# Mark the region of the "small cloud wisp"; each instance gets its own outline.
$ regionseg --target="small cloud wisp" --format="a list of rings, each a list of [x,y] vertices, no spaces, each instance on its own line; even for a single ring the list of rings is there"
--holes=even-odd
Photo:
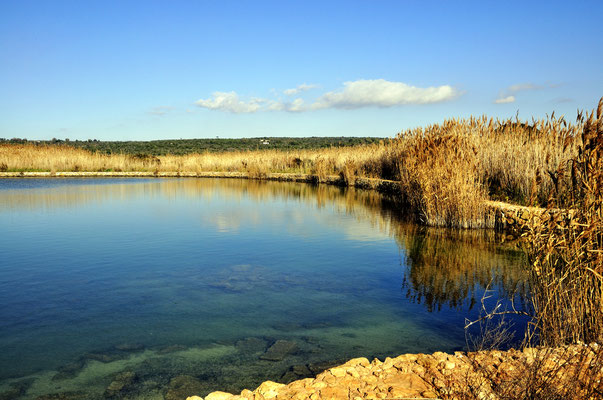
[[[557,84],[547,84],[543,85],[531,83],[521,83],[509,86],[506,90],[500,92],[498,98],[494,100],[494,104],[504,104],[511,103],[515,102],[516,98],[516,94],[523,91],[538,90],[555,88],[561,85]]]

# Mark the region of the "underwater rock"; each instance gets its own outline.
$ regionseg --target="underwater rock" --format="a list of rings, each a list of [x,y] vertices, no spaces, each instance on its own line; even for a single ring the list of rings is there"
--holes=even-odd
[[[143,345],[139,343],[123,343],[115,346],[115,349],[120,350],[118,351],[131,352],[140,351],[144,350],[144,345]]]
[[[0,400],[12,400],[24,394],[30,386],[31,386],[35,379],[33,378],[26,378],[28,379],[23,379],[16,382],[10,383],[10,389],[4,392],[0,392]]]
[[[216,391],[209,394],[205,397],[205,400],[227,400],[233,397],[233,394],[226,392],[218,391]],[[191,400],[190,396],[187,400]]]
[[[297,380],[307,378],[314,377],[315,375],[307,366],[302,364],[303,365],[296,365],[292,366],[289,370],[282,375],[280,381],[285,383],[289,383]]]
[[[340,360],[334,360],[332,361],[324,361],[315,363],[311,363],[307,365],[308,369],[315,375],[316,375],[328,369],[336,366],[342,363],[344,361]]]
[[[86,364],[86,359],[79,359],[79,360],[69,363],[58,368],[58,372],[53,376],[52,381],[54,381],[74,378],[84,368]]]
[[[106,389],[104,393],[105,398],[111,398],[116,396],[120,394],[128,388],[133,383],[136,378],[136,374],[131,371],[125,371],[116,375],[114,379]]]
[[[204,280],[209,286],[231,292],[240,292],[253,290],[261,287],[275,289],[296,284],[296,280],[289,278],[281,273],[277,273],[265,267],[246,265],[236,265],[230,267],[224,268],[204,277]]]
[[[253,337],[248,337],[244,339],[238,340],[235,344],[236,349],[243,353],[247,353],[247,354],[251,353],[264,352],[267,346],[267,341],[259,338]]]
[[[22,395],[24,393],[20,388],[16,387],[12,387],[8,390],[0,393],[0,400],[13,400],[18,397]]]
[[[280,361],[287,357],[288,355],[296,353],[299,349],[298,345],[294,341],[281,340],[277,340],[272,346],[268,348],[264,354],[259,357],[263,360],[274,361]]]
[[[57,393],[44,395],[36,397],[36,400],[85,400],[89,397],[85,393],[81,392],[60,392],[62,393]]]
[[[158,354],[167,354],[180,351],[183,351],[187,349],[187,347],[182,345],[172,345],[164,347],[163,347],[159,349]]]
[[[119,360],[125,357],[123,355],[111,353],[102,353],[98,352],[100,353],[88,353],[83,356],[83,359],[95,360],[100,362],[107,363]]]
[[[178,400],[185,399],[190,396],[196,395],[204,391],[205,389],[202,383],[197,379],[191,376],[187,375],[180,375],[171,379],[168,390],[165,396],[165,400]]]

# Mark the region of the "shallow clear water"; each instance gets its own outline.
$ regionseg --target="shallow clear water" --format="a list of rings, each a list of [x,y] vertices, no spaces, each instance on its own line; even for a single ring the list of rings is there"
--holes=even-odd
[[[212,390],[252,389],[264,380],[286,381],[311,375],[327,365],[353,357],[386,357],[408,352],[455,351],[465,347],[464,321],[479,316],[479,301],[487,284],[494,291],[488,305],[524,289],[518,266],[522,256],[514,248],[496,244],[491,232],[459,232],[423,229],[401,222],[389,201],[372,192],[301,184],[205,179],[0,179],[0,398],[34,398],[52,393],[67,393],[64,398],[101,398],[112,395],[124,398],[175,398],[179,387],[203,395]],[[134,372],[117,395],[104,391],[114,380],[124,380],[122,372]],[[284,351],[268,350],[276,340],[284,340]]]

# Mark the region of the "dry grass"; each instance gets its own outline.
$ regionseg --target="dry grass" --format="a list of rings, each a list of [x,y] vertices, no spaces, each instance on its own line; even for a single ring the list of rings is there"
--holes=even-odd
[[[593,113],[585,119],[581,143],[576,157],[559,167],[556,172],[560,178],[568,179],[570,183],[567,192],[551,198],[549,206],[567,211],[555,213],[551,216],[544,214],[534,222],[526,225],[525,243],[530,264],[528,269],[531,276],[534,316],[531,333],[540,344],[553,345],[581,342],[587,343],[603,341],[603,116],[603,101],[602,97],[595,117]]]
[[[493,398],[502,399],[603,399],[603,318],[603,97],[595,113],[579,116],[582,129],[578,146],[574,157],[558,165],[549,175],[557,180],[557,189],[552,191],[548,207],[557,211],[553,213],[544,213],[525,223],[523,241],[528,261],[526,268],[530,292],[525,312],[530,317],[523,346],[530,352],[530,360],[512,368],[494,368],[479,363],[477,357],[473,360],[484,379]],[[495,308],[477,321],[489,321],[514,311],[499,311]],[[473,398],[477,392],[468,391],[469,384],[453,398]],[[496,330],[485,333],[496,336]]]
[[[402,196],[407,208],[423,223],[433,226],[449,226],[466,228],[487,226],[484,215],[484,201],[489,198],[525,204],[532,203],[544,205],[554,189],[562,194],[568,191],[569,179],[559,176],[558,168],[577,154],[583,122],[580,118],[575,124],[569,124],[562,118],[552,117],[529,124],[511,120],[500,121],[484,117],[459,120],[455,119],[423,128],[410,129],[399,134],[396,138],[371,145],[313,150],[287,151],[268,150],[239,152],[194,154],[182,156],[159,156],[92,153],[63,145],[42,146],[30,145],[0,145],[0,171],[117,171],[178,172],[196,173],[205,172],[246,172],[253,178],[262,178],[271,172],[312,174],[321,182],[328,176],[337,175],[347,184],[352,185],[358,177],[377,178],[400,181],[403,188]]]

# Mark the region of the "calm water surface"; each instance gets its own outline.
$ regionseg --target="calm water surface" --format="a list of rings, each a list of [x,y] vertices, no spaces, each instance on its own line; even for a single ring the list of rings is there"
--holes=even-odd
[[[518,268],[523,256],[512,247],[496,244],[491,232],[459,232],[421,229],[401,222],[390,202],[373,192],[300,184],[208,179],[0,179],[0,398],[42,399],[55,392],[74,399],[102,398],[113,395],[123,398],[168,399],[185,393],[203,395],[210,391],[252,389],[266,379],[285,382],[311,375],[332,364],[357,356],[381,357],[411,352],[453,351],[465,348],[464,320],[478,317],[478,305],[487,284],[493,292],[489,305],[525,288]],[[119,394],[106,391],[112,380],[127,382]]]

